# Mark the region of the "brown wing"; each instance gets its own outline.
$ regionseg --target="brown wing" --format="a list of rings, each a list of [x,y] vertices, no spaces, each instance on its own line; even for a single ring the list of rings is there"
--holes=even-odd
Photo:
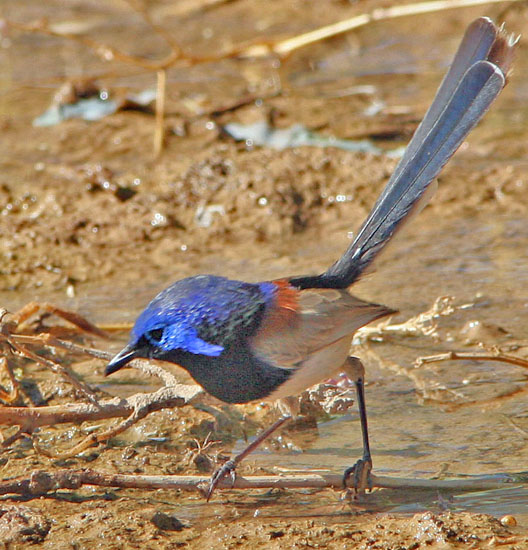
[[[306,289],[297,292],[294,308],[291,299],[287,310],[282,311],[279,291],[278,306],[266,314],[256,336],[252,339],[251,346],[257,355],[275,365],[284,368],[299,368],[307,357],[345,337],[351,337],[357,329],[377,319],[395,312],[381,305],[366,302],[351,295],[346,290],[326,289]]]

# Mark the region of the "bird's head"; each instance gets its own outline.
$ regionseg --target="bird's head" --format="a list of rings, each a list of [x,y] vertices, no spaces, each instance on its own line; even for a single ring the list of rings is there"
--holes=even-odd
[[[199,337],[194,327],[188,323],[185,316],[173,315],[165,315],[149,306],[144,311],[134,325],[129,342],[107,365],[105,369],[105,375],[111,374],[122,368],[133,359],[140,358],[165,359],[177,350],[183,350],[191,353],[212,356],[218,356],[224,350],[222,346],[208,343]]]
[[[266,294],[272,290],[262,285],[255,285],[230,280],[222,277],[203,275],[181,280],[173,284],[155,297],[137,319],[131,332],[129,343],[106,366],[104,374],[108,375],[120,369],[135,358],[146,358],[170,360],[180,351],[192,354],[214,357],[219,356],[224,350],[224,346],[237,332],[241,324],[250,320],[251,316],[262,308]]]

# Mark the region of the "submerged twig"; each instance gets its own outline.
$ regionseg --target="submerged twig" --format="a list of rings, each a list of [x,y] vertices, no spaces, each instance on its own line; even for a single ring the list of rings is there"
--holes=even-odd
[[[164,489],[169,490],[193,490],[200,491],[203,484],[209,482],[209,477],[200,476],[158,475],[131,475],[106,473],[90,469],[76,470],[63,469],[52,473],[41,470],[33,471],[29,476],[0,481],[0,495],[15,494],[31,497],[37,497],[61,489],[76,490],[86,485],[91,486],[154,490]],[[457,479],[434,479],[400,478],[372,475],[372,483],[374,488],[385,488],[419,490],[441,490],[459,492],[499,489],[528,483],[528,473],[520,473],[488,475]],[[230,489],[323,489],[327,488],[342,489],[343,476],[339,474],[310,474],[262,476],[237,476],[234,481],[227,479],[219,482],[219,488]]]
[[[528,369],[528,360],[517,356],[504,354],[499,351],[495,352],[461,352],[452,351],[435,355],[418,357],[414,363],[418,367],[425,364],[446,361],[460,360],[483,361],[494,361],[507,363]]]

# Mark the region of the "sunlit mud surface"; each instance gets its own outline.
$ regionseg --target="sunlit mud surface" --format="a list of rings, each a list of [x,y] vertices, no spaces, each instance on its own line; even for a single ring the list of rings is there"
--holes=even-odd
[[[295,53],[280,66],[268,59],[255,62],[227,60],[169,71],[165,150],[153,159],[154,116],[127,110],[93,123],[71,120],[50,128],[33,128],[31,122],[47,108],[55,92],[67,78],[104,75],[97,84],[116,93],[155,88],[155,75],[126,64],[101,62],[90,50],[66,39],[8,31],[0,44],[0,305],[12,311],[35,299],[78,311],[96,323],[130,323],[156,293],[176,279],[203,271],[252,281],[322,270],[338,257],[376,199],[397,161],[385,155],[356,154],[331,148],[272,149],[245,147],[220,136],[219,125],[229,122],[251,123],[265,118],[281,128],[300,123],[321,133],[351,139],[367,139],[387,151],[406,143],[423,114],[467,24],[481,14],[505,21],[512,32],[528,34],[526,7],[501,4],[408,17],[377,24]],[[353,293],[399,310],[393,324],[428,310],[439,296],[453,296],[454,313],[438,318],[434,335],[386,335],[355,348],[367,367],[367,401],[375,474],[399,477],[448,477],[525,471],[528,455],[528,372],[518,366],[492,361],[448,361],[415,366],[416,358],[445,352],[495,350],[528,358],[528,97],[526,45],[521,44],[511,82],[485,119],[440,176],[438,194],[378,263],[376,272],[353,288]],[[0,506],[0,541],[49,548],[372,548],[383,549],[528,547],[528,488],[516,486],[484,492],[378,490],[351,504],[334,491],[218,491],[210,504],[196,493],[91,488],[56,493],[34,500],[1,497]],[[206,412],[189,407],[154,413],[111,441],[73,458],[52,460],[36,452],[29,439],[20,439],[0,455],[2,478],[28,475],[33,469],[84,468],[131,474],[208,473],[215,456],[237,451],[274,413],[268,406],[228,407],[216,404],[227,414],[222,425]],[[311,2],[224,2],[204,12],[197,2],[153,3],[152,13],[186,49],[198,56],[259,37],[288,37],[377,7],[377,2]],[[241,465],[240,474],[316,471],[342,472],[362,455],[359,422],[354,404],[347,415],[321,417],[317,426],[288,428]],[[26,24],[43,17],[127,52],[154,58],[167,54],[166,45],[134,11],[119,3],[100,5],[4,1],[0,17]],[[62,404],[78,399],[70,385],[30,362],[18,371],[25,405]],[[126,396],[160,386],[130,368],[104,380],[102,361],[86,360],[72,366],[82,379],[110,395]],[[66,425],[42,428],[36,435],[40,446],[53,452],[65,451],[94,430],[105,430],[113,421],[78,426]],[[115,352],[127,338],[124,330],[108,342],[93,340],[92,345]],[[202,442],[211,431],[216,444],[197,459],[196,441]],[[497,519],[513,514],[518,526],[503,526]],[[240,108],[226,109],[250,98],[255,98]]]

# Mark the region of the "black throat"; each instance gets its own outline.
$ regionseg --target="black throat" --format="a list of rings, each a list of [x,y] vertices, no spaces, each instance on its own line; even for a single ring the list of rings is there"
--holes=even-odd
[[[261,360],[254,355],[245,340],[241,339],[232,343],[225,348],[221,355],[214,357],[193,354],[182,350],[176,350],[159,355],[159,359],[175,363],[186,369],[196,382],[202,386],[208,393],[225,402],[232,403],[244,403],[265,398],[286,381],[292,375],[292,370],[275,367]]]

